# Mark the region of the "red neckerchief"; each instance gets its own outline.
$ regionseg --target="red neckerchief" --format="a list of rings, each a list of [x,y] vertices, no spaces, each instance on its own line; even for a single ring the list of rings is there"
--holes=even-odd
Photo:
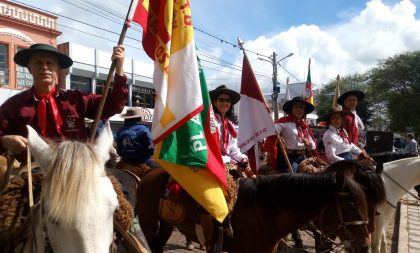
[[[278,119],[276,123],[280,123],[295,122],[298,133],[298,136],[301,141],[303,138],[309,139],[309,135],[311,136],[314,141],[315,139],[310,128],[306,123],[304,119],[298,119],[294,116],[291,114],[289,115]]]
[[[37,107],[38,125],[41,131],[42,136],[47,137],[46,132],[47,110],[47,102],[50,106],[50,109],[52,109],[48,111],[52,112],[52,117],[55,123],[55,127],[57,131],[57,133],[61,135],[62,136],[61,130],[61,126],[63,122],[59,113],[56,102],[55,97],[58,91],[58,89],[56,85],[49,93],[45,94],[38,94],[37,90],[34,87],[34,91],[35,97],[38,101]]]
[[[233,138],[237,138],[237,133],[234,126],[233,125],[228,118],[225,117],[222,121],[223,125],[223,146],[226,151],[228,149],[229,135],[229,134],[232,135]]]
[[[338,129],[338,133],[343,140],[343,142],[350,144],[350,140],[349,138],[344,131],[343,128],[339,128],[341,129]]]
[[[302,140],[303,138],[304,137],[309,140],[309,136],[311,136],[312,140],[315,142],[316,142],[311,129],[310,128],[306,123],[307,122],[303,119],[297,119],[294,115],[290,114],[290,115],[281,118],[276,121],[276,123],[282,123],[295,122],[298,133],[299,140]]]

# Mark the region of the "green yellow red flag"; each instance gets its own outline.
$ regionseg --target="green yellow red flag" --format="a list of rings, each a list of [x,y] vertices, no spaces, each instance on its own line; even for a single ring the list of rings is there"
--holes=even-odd
[[[143,47],[148,55],[154,60],[155,68],[153,81],[156,91],[156,96],[152,129],[152,137],[156,145],[154,158],[186,191],[214,217],[221,222],[226,217],[228,210],[224,194],[226,187],[226,175],[220,152],[212,109],[203,71],[199,67],[195,46],[190,4],[188,0],[157,0],[148,2],[137,0],[143,7],[148,6],[147,10],[139,12],[141,16],[137,19],[135,10],[132,19],[143,25]],[[137,10],[137,6],[131,6]]]
[[[311,76],[310,67],[311,63],[311,59],[309,58],[308,68],[308,72],[306,84],[305,91],[303,96],[306,102],[308,102],[312,104],[313,106],[314,102],[314,98],[312,88]]]

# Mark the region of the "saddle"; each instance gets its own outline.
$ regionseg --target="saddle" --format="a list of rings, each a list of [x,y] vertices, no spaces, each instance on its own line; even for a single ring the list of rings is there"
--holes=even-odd
[[[170,178],[167,185],[167,190],[165,196],[160,201],[159,212],[161,219],[175,226],[184,233],[188,231],[186,234],[195,235],[201,244],[207,244],[207,242],[211,242],[214,237],[214,232],[218,233],[218,237],[224,234],[230,238],[232,234],[229,218],[226,218],[222,228],[218,222],[202,207],[184,190],[178,185],[174,188],[177,183]],[[242,176],[242,174],[230,165],[225,165],[227,180],[226,199],[230,213],[233,209],[237,197],[237,193],[239,186],[239,180]]]
[[[328,163],[324,160],[320,158],[311,157],[304,160],[299,164],[298,168],[298,172],[306,174],[310,174],[321,173],[325,171],[328,166]]]

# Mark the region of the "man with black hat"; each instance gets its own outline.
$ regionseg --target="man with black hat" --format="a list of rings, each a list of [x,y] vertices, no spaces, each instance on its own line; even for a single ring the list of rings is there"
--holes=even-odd
[[[359,146],[359,141],[360,131],[364,129],[364,125],[361,119],[357,114],[356,109],[360,101],[364,99],[365,95],[362,91],[356,90],[352,90],[342,94],[337,100],[337,103],[343,107],[343,111],[349,112],[344,119],[343,124],[343,128],[347,131],[350,141],[357,146]]]
[[[13,154],[18,154],[25,150],[27,145],[27,134],[26,125],[30,125],[43,136],[58,141],[66,139],[72,139],[86,141],[85,117],[94,118],[100,103],[101,95],[83,93],[76,90],[61,90],[58,83],[58,74],[61,69],[69,68],[73,63],[72,59],[66,55],[59,52],[55,47],[45,44],[34,44],[30,48],[21,50],[15,55],[14,60],[16,64],[27,67],[33,78],[33,86],[26,90],[8,99],[0,108],[0,138],[1,150],[9,149]],[[105,104],[101,119],[104,120],[123,110],[128,92],[126,83],[127,79],[123,73],[124,51],[124,46],[115,46],[111,59],[116,61],[116,69],[113,89]]]

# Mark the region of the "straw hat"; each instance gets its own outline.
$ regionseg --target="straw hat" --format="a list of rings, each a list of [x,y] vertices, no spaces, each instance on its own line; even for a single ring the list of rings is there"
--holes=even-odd
[[[212,100],[216,99],[220,94],[226,94],[230,96],[231,102],[232,105],[236,104],[240,99],[241,98],[240,94],[228,88],[224,85],[222,85],[209,92],[211,99]]]
[[[120,117],[126,119],[135,118],[139,118],[143,117],[147,115],[140,107],[131,107],[127,109],[125,113],[120,114]]]
[[[33,44],[27,49],[23,49],[19,51],[15,54],[14,59],[15,63],[21,66],[26,67],[27,67],[28,64],[31,56],[36,53],[47,53],[52,55],[56,57],[59,65],[61,69],[64,69],[70,67],[73,63],[72,59],[68,56],[58,51],[57,48],[47,44]]]

